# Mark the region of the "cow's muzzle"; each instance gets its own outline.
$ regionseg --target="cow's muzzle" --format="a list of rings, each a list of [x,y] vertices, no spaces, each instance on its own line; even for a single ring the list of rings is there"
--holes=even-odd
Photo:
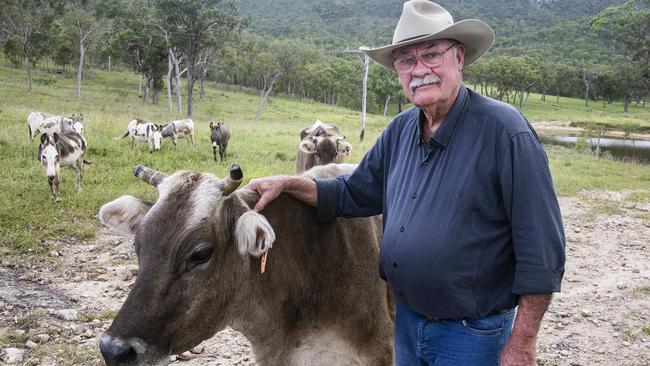
[[[100,340],[99,347],[107,366],[130,365],[137,365],[138,354],[134,347],[130,343],[123,339],[114,337],[107,333],[103,333]]]

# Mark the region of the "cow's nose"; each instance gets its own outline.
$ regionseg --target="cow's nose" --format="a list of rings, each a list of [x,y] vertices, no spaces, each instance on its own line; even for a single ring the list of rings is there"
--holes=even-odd
[[[120,338],[114,337],[107,333],[103,333],[100,340],[99,347],[107,366],[130,365],[135,365],[137,358],[137,352],[128,342]]]

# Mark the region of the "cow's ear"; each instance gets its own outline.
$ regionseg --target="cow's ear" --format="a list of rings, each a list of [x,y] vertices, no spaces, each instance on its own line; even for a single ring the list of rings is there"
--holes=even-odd
[[[126,234],[134,235],[135,231],[142,219],[147,213],[153,204],[150,202],[144,201],[129,195],[125,195],[115,200],[105,204],[101,207],[98,216],[99,219],[102,224]]]
[[[241,255],[252,255],[258,257],[269,250],[275,240],[275,234],[273,229],[267,219],[262,215],[251,209],[245,201],[234,196],[236,201],[233,207],[233,213],[236,219],[234,236],[238,250]]]
[[[305,153],[310,154],[311,154],[315,153],[316,149],[316,144],[309,139],[305,139],[307,140],[302,141],[299,146],[299,149]]]
[[[352,146],[349,142],[343,141],[337,143],[337,151],[338,153],[346,156],[349,155],[352,150]]]

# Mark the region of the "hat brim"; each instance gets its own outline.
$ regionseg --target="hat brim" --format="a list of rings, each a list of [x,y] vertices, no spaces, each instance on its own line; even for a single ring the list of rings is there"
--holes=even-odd
[[[485,23],[479,20],[473,19],[468,19],[460,21],[441,31],[382,47],[374,48],[362,47],[358,48],[376,62],[389,69],[394,70],[394,59],[392,54],[394,50],[402,47],[426,41],[440,39],[453,39],[463,44],[465,48],[465,52],[464,65],[466,66],[476,61],[490,48],[494,41],[495,37],[493,30]]]

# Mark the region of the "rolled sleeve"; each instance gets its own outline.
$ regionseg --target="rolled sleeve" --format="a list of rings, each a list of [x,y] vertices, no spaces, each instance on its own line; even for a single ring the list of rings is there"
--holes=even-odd
[[[542,294],[559,292],[565,264],[565,238],[559,206],[554,190],[546,156],[539,142],[531,132],[523,132],[512,136],[501,172],[501,178],[504,202],[512,228],[512,237],[515,259],[515,272],[512,292],[516,294]]]
[[[337,201],[336,197],[337,185],[336,178],[330,179],[315,179],[317,190],[317,220],[324,222],[331,222],[336,217],[337,207]]]

